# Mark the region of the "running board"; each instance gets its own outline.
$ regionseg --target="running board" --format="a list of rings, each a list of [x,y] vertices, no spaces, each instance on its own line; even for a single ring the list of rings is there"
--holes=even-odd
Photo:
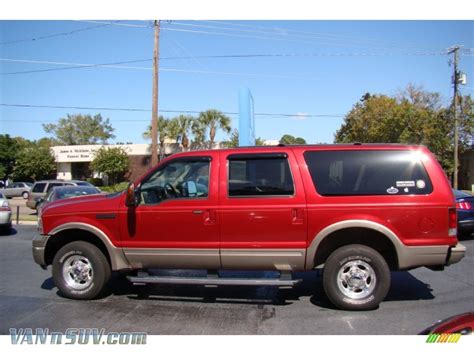
[[[276,278],[271,279],[261,278],[229,278],[207,277],[181,277],[159,276],[127,276],[128,280],[134,284],[190,284],[194,285],[215,286],[233,285],[234,286],[269,286],[292,287],[300,283],[303,280],[297,279],[299,280]]]

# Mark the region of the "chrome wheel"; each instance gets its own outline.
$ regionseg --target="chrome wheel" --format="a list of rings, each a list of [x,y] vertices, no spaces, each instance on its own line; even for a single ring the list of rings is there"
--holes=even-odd
[[[81,255],[72,255],[67,258],[63,264],[62,269],[62,275],[67,285],[71,288],[75,290],[83,290],[89,287],[93,280],[93,268],[91,263],[88,258]]]
[[[352,260],[342,265],[339,270],[337,276],[337,283],[340,291],[347,297],[353,299],[362,299],[369,295],[374,291],[376,284],[376,277],[374,269],[367,263],[361,260]]]

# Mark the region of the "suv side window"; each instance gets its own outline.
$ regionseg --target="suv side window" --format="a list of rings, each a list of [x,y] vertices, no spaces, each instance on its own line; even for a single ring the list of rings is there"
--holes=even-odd
[[[304,153],[305,160],[308,166],[313,182],[318,193],[324,196],[376,195],[391,195],[428,194],[433,191],[432,185],[428,175],[422,163],[414,152],[410,151],[338,151],[308,151]]]
[[[280,195],[286,196],[294,194],[294,184],[286,154],[278,153],[270,153],[268,154],[233,154],[228,157],[228,196],[233,197],[245,196],[260,197]]]
[[[192,157],[194,158],[179,159],[172,161],[158,169],[142,182],[140,188],[140,204],[156,204],[169,199],[207,198],[209,191],[210,157]]]
[[[46,183],[38,183],[36,184],[35,184],[32,190],[33,193],[40,193],[44,192],[45,187],[46,185]]]

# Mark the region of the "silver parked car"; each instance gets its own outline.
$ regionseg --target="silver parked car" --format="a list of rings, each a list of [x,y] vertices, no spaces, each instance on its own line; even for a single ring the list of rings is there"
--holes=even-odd
[[[60,200],[82,196],[94,194],[102,194],[101,190],[96,187],[92,186],[59,186],[61,187],[56,187],[49,191],[45,198],[40,199],[37,204],[38,217],[40,219],[41,211],[44,207],[50,203],[55,201]]]
[[[15,182],[1,189],[0,190],[5,196],[7,198],[19,197],[23,197],[24,199],[28,199],[33,184],[28,182]]]
[[[32,209],[36,209],[39,201],[45,197],[49,191],[56,187],[63,186],[86,186],[93,187],[95,186],[85,181],[77,180],[44,180],[35,182],[30,193],[28,200],[26,203],[27,207]]]
[[[12,215],[10,206],[7,199],[3,193],[4,192],[0,192],[0,228],[1,232],[9,234],[10,233],[11,225],[11,215]]]

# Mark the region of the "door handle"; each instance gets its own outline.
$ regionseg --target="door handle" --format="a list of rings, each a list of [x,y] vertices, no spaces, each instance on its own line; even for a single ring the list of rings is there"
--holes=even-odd
[[[193,214],[203,214],[203,211],[201,210],[193,210],[193,212],[192,210]]]
[[[204,221],[204,225],[214,225],[216,222],[216,215],[214,210],[206,210],[205,213]]]
[[[303,224],[304,222],[304,212],[303,210],[298,208],[294,208],[293,210],[292,208],[292,224]]]

